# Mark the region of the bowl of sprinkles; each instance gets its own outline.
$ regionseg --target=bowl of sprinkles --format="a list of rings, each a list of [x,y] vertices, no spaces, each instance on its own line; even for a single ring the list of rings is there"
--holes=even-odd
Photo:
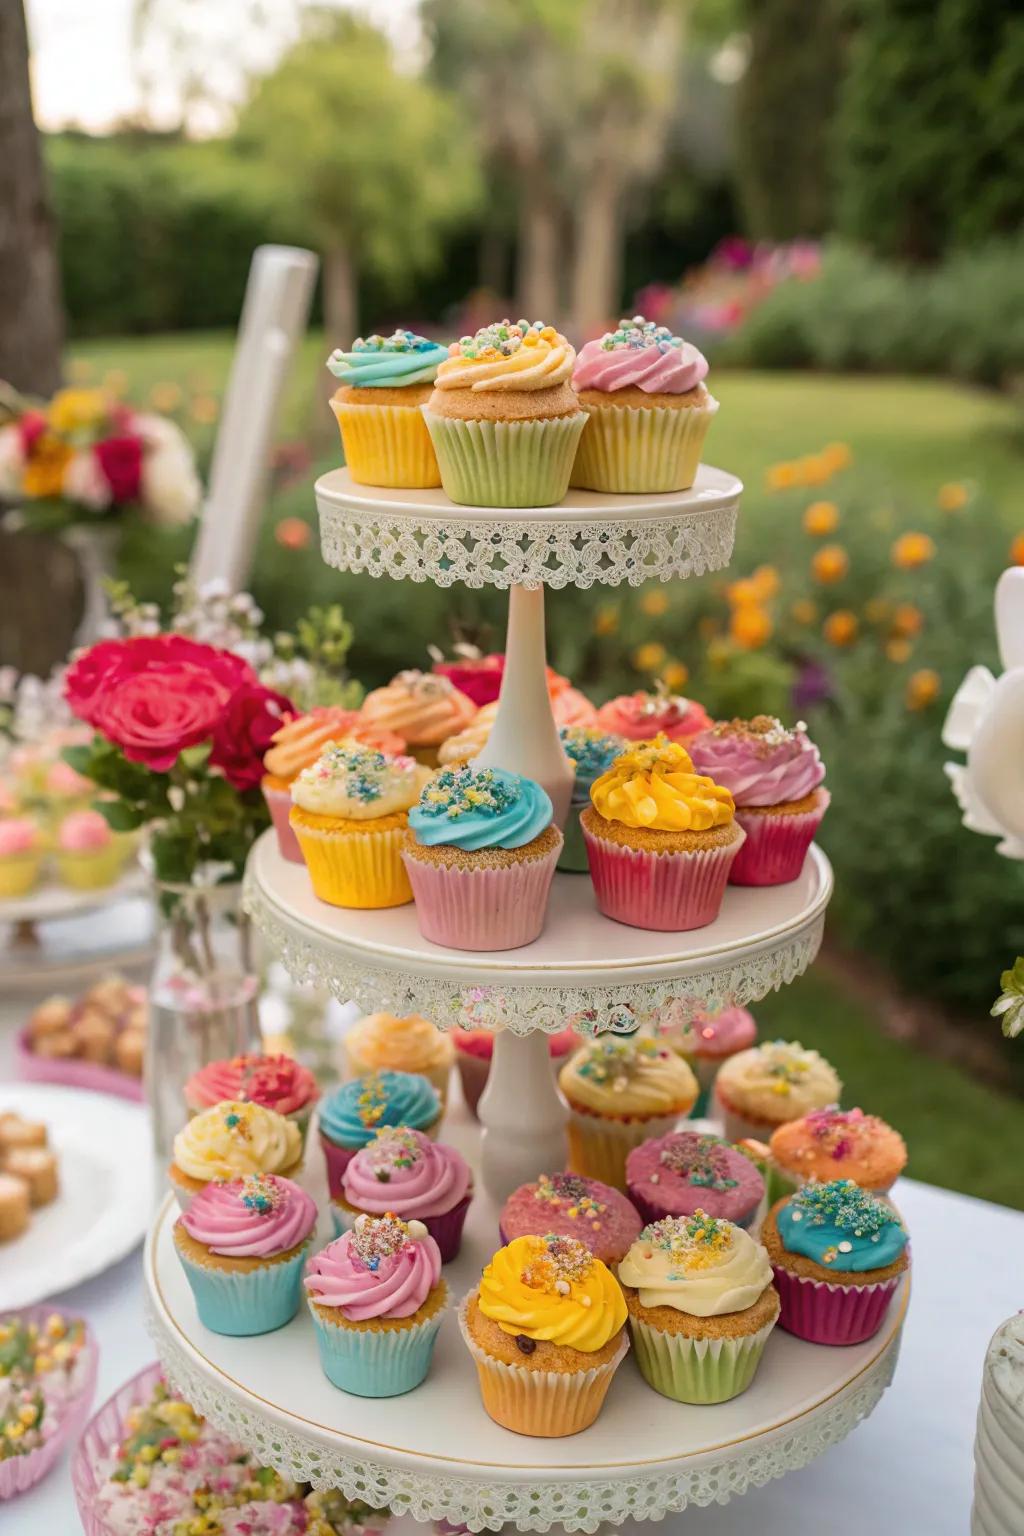
[[[37,1306],[0,1318],[0,1500],[8,1499],[34,1486],[52,1470],[67,1444],[78,1436],[89,1414],[96,1385],[98,1351],[85,1320],[70,1318],[48,1306]]]

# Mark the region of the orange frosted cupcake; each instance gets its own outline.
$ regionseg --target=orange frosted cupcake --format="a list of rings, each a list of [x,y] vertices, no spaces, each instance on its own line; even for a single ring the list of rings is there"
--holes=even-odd
[[[886,1194],[906,1165],[907,1149],[902,1136],[879,1117],[864,1114],[859,1108],[844,1111],[833,1106],[815,1111],[780,1126],[772,1133],[769,1145],[772,1162],[780,1174],[797,1187],[809,1181],[851,1180],[861,1187],[877,1194]]]
[[[362,724],[373,729],[394,732],[403,737],[411,753],[425,766],[436,767],[439,747],[450,737],[466,729],[476,716],[477,706],[446,678],[414,669],[407,669],[397,674],[389,684],[368,693],[359,713]]]
[[[384,1070],[403,1072],[424,1077],[439,1093],[442,1105],[446,1102],[450,1075],[454,1059],[454,1046],[449,1036],[428,1019],[416,1014],[398,1017],[384,1011],[367,1015],[355,1023],[344,1038],[345,1053],[353,1077],[359,1078]]]

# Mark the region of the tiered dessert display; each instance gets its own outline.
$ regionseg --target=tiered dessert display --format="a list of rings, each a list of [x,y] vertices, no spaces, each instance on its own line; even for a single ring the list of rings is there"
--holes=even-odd
[[[465,1348],[454,1315],[442,1321],[429,1376],[411,1392],[379,1399],[336,1389],[306,1309],[279,1331],[241,1339],[205,1329],[175,1245],[176,1206],[168,1199],[156,1219],[144,1257],[151,1330],[169,1377],[193,1406],[272,1467],[423,1520],[443,1518],[481,1529],[547,1530],[553,1523],[592,1533],[604,1522],[653,1517],[726,1498],[805,1464],[849,1432],[874,1407],[892,1376],[907,1297],[906,1276],[893,1274],[894,1302],[872,1337],[831,1349],[776,1330],[758,1375],[742,1395],[700,1406],[657,1396],[627,1358],[595,1423],[564,1439],[565,1430],[512,1433],[483,1412],[475,1379],[488,1373],[469,1302]],[[449,1110],[441,1132],[479,1174],[458,1257],[443,1270],[453,1303],[468,1295],[499,1245],[498,1210],[514,1189],[567,1166],[566,1111],[551,1068],[547,1038],[573,1024],[580,1033],[629,1035],[672,998],[688,1013],[751,1002],[801,975],[817,953],[833,879],[828,861],[813,845],[796,880],[767,887],[729,885],[716,920],[691,931],[662,931],[615,922],[598,910],[591,882],[579,874],[555,873],[543,932],[519,948],[478,952],[439,945],[423,936],[412,904],[367,911],[326,904],[315,897],[306,868],[284,857],[273,830],[256,845],[247,870],[247,909],[291,974],[375,1010],[421,1014],[445,1028],[490,1029],[495,1035],[492,1066],[476,1124],[462,1109]],[[459,504],[437,489],[389,489],[358,483],[349,468],[327,474],[316,483],[324,559],[337,569],[401,579],[497,587],[510,593],[506,659],[496,719],[474,764],[520,774],[546,789],[559,827],[569,811],[574,772],[560,744],[545,669],[544,590],[688,578],[725,567],[731,557],[741,483],[723,471],[700,465],[689,489],[608,493],[577,489],[507,511],[480,462],[501,453],[502,429],[549,432],[536,474],[554,475],[552,455],[570,464],[580,424],[556,415],[557,431],[518,406],[514,418],[425,414],[443,473]],[[343,434],[370,429],[357,411],[386,412],[389,404],[362,404],[370,390],[352,387],[335,404]],[[588,479],[615,468],[615,424],[604,421],[589,448]],[[665,432],[704,435],[695,419],[666,424]],[[466,504],[471,485],[493,486],[488,500]],[[635,451],[658,457],[641,431]],[[305,1177],[322,1204],[323,1186]],[[349,464],[360,460],[345,436]]]

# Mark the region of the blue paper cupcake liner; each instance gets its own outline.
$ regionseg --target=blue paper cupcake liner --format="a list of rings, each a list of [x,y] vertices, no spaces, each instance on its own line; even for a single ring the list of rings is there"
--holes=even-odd
[[[178,1255],[193,1292],[200,1320],[209,1330],[222,1335],[249,1336],[271,1332],[284,1326],[295,1316],[301,1302],[303,1270],[312,1246],[312,1236],[287,1260],[248,1270],[207,1267],[193,1262],[178,1249]]]
[[[444,1306],[422,1321],[400,1329],[361,1329],[327,1321],[310,1300],[322,1368],[329,1381],[341,1390],[358,1396],[382,1398],[401,1395],[419,1386],[429,1373],[435,1342],[445,1311]]]

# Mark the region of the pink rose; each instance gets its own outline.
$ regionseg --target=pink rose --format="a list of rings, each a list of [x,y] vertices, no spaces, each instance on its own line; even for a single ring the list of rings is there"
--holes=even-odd
[[[126,758],[162,773],[170,769],[183,750],[210,739],[231,700],[231,690],[208,671],[186,662],[158,662],[139,672],[121,678],[101,692],[93,711],[93,723],[98,731],[122,750]]]
[[[96,726],[96,711],[103,696],[124,679],[146,671],[155,664],[187,663],[207,672],[232,693],[237,686],[257,684],[256,675],[244,660],[230,652],[194,641],[176,634],[162,634],[155,636],[98,642],[77,658],[67,670],[64,683],[64,695],[74,714],[91,725]]]
[[[264,773],[263,756],[284,720],[295,713],[294,705],[284,696],[260,685],[246,683],[235,691],[215,730],[210,765],[220,769],[233,787],[242,792],[258,786]]]

